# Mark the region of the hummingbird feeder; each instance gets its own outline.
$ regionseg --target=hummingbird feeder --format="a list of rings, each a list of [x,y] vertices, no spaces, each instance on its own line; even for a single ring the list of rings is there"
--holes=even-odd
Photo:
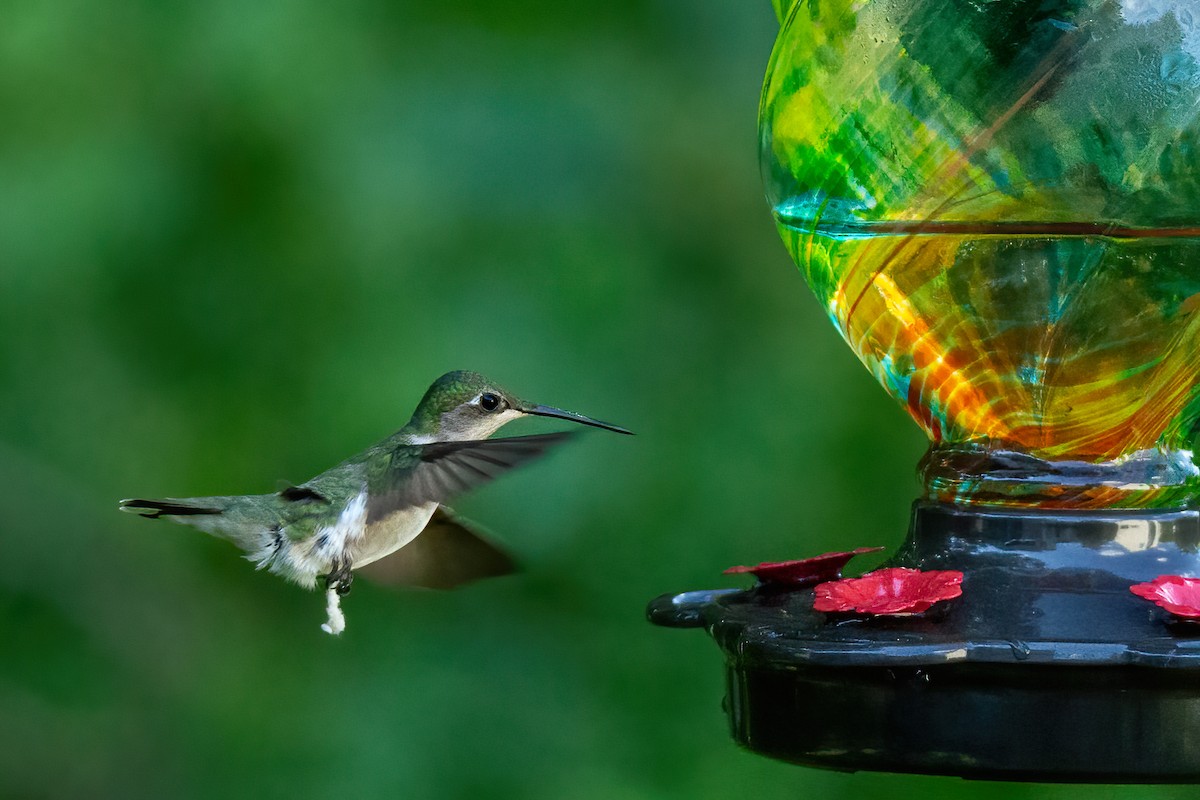
[[[1200,22],[1189,0],[775,0],[782,27],[768,67],[760,110],[761,161],[771,207],[786,246],[845,342],[931,439],[905,544],[883,569],[857,580],[836,580],[845,558],[815,580],[778,579],[760,564],[756,587],[662,595],[647,610],[656,625],[706,628],[726,656],[726,708],[734,738],[753,751],[813,767],[945,774],[990,779],[1096,782],[1200,781],[1200,492],[1192,445],[1200,426]]]

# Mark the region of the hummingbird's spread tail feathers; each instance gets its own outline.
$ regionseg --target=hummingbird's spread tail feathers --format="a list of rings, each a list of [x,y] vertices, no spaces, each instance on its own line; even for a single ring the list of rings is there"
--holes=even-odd
[[[252,560],[264,567],[263,552],[275,553],[280,547],[281,518],[279,513],[280,505],[307,505],[284,499],[278,494],[266,495],[223,496],[152,499],[129,499],[120,501],[120,510],[138,514],[151,519],[162,519],[196,528],[203,532],[229,541],[248,554]]]
[[[193,501],[169,499],[160,500],[148,499],[126,499],[120,501],[120,510],[138,514],[144,517],[155,519],[165,516],[213,515],[223,513],[223,509],[197,504]]]

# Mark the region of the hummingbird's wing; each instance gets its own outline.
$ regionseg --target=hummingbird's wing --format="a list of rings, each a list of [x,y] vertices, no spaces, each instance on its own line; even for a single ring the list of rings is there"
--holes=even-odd
[[[475,580],[509,574],[515,571],[516,565],[509,555],[445,507],[439,506],[422,532],[416,539],[391,555],[359,568],[358,573],[382,584],[421,587],[435,589],[449,589]]]
[[[441,503],[488,481],[505,471],[538,457],[552,446],[572,436],[570,431],[510,438],[464,441],[437,442],[421,445],[401,445],[374,465],[368,480],[368,524],[387,517],[396,510],[431,503]]]

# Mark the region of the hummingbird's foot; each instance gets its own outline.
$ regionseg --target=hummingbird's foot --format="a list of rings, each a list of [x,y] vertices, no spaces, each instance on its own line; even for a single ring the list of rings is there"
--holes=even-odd
[[[341,596],[337,584],[331,584],[326,588],[327,610],[327,622],[321,625],[322,630],[334,636],[340,635],[346,627],[345,618],[340,606]]]
[[[345,630],[345,618],[341,608],[341,597],[345,596],[350,590],[353,579],[350,559],[334,558],[330,573],[325,576],[325,582],[327,605],[327,622],[321,626],[324,631],[332,635],[339,635]]]
[[[350,559],[343,560],[339,558],[334,558],[331,571],[325,578],[325,585],[327,589],[335,588],[339,595],[345,596],[350,591],[354,576],[351,567]]]

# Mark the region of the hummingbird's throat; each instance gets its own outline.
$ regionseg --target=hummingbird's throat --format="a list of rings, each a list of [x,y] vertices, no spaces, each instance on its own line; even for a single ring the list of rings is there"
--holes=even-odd
[[[523,412],[510,408],[494,413],[481,413],[477,407],[466,406],[441,414],[438,432],[430,441],[469,441],[486,439],[508,423],[523,416]],[[421,443],[414,436],[413,443]]]

